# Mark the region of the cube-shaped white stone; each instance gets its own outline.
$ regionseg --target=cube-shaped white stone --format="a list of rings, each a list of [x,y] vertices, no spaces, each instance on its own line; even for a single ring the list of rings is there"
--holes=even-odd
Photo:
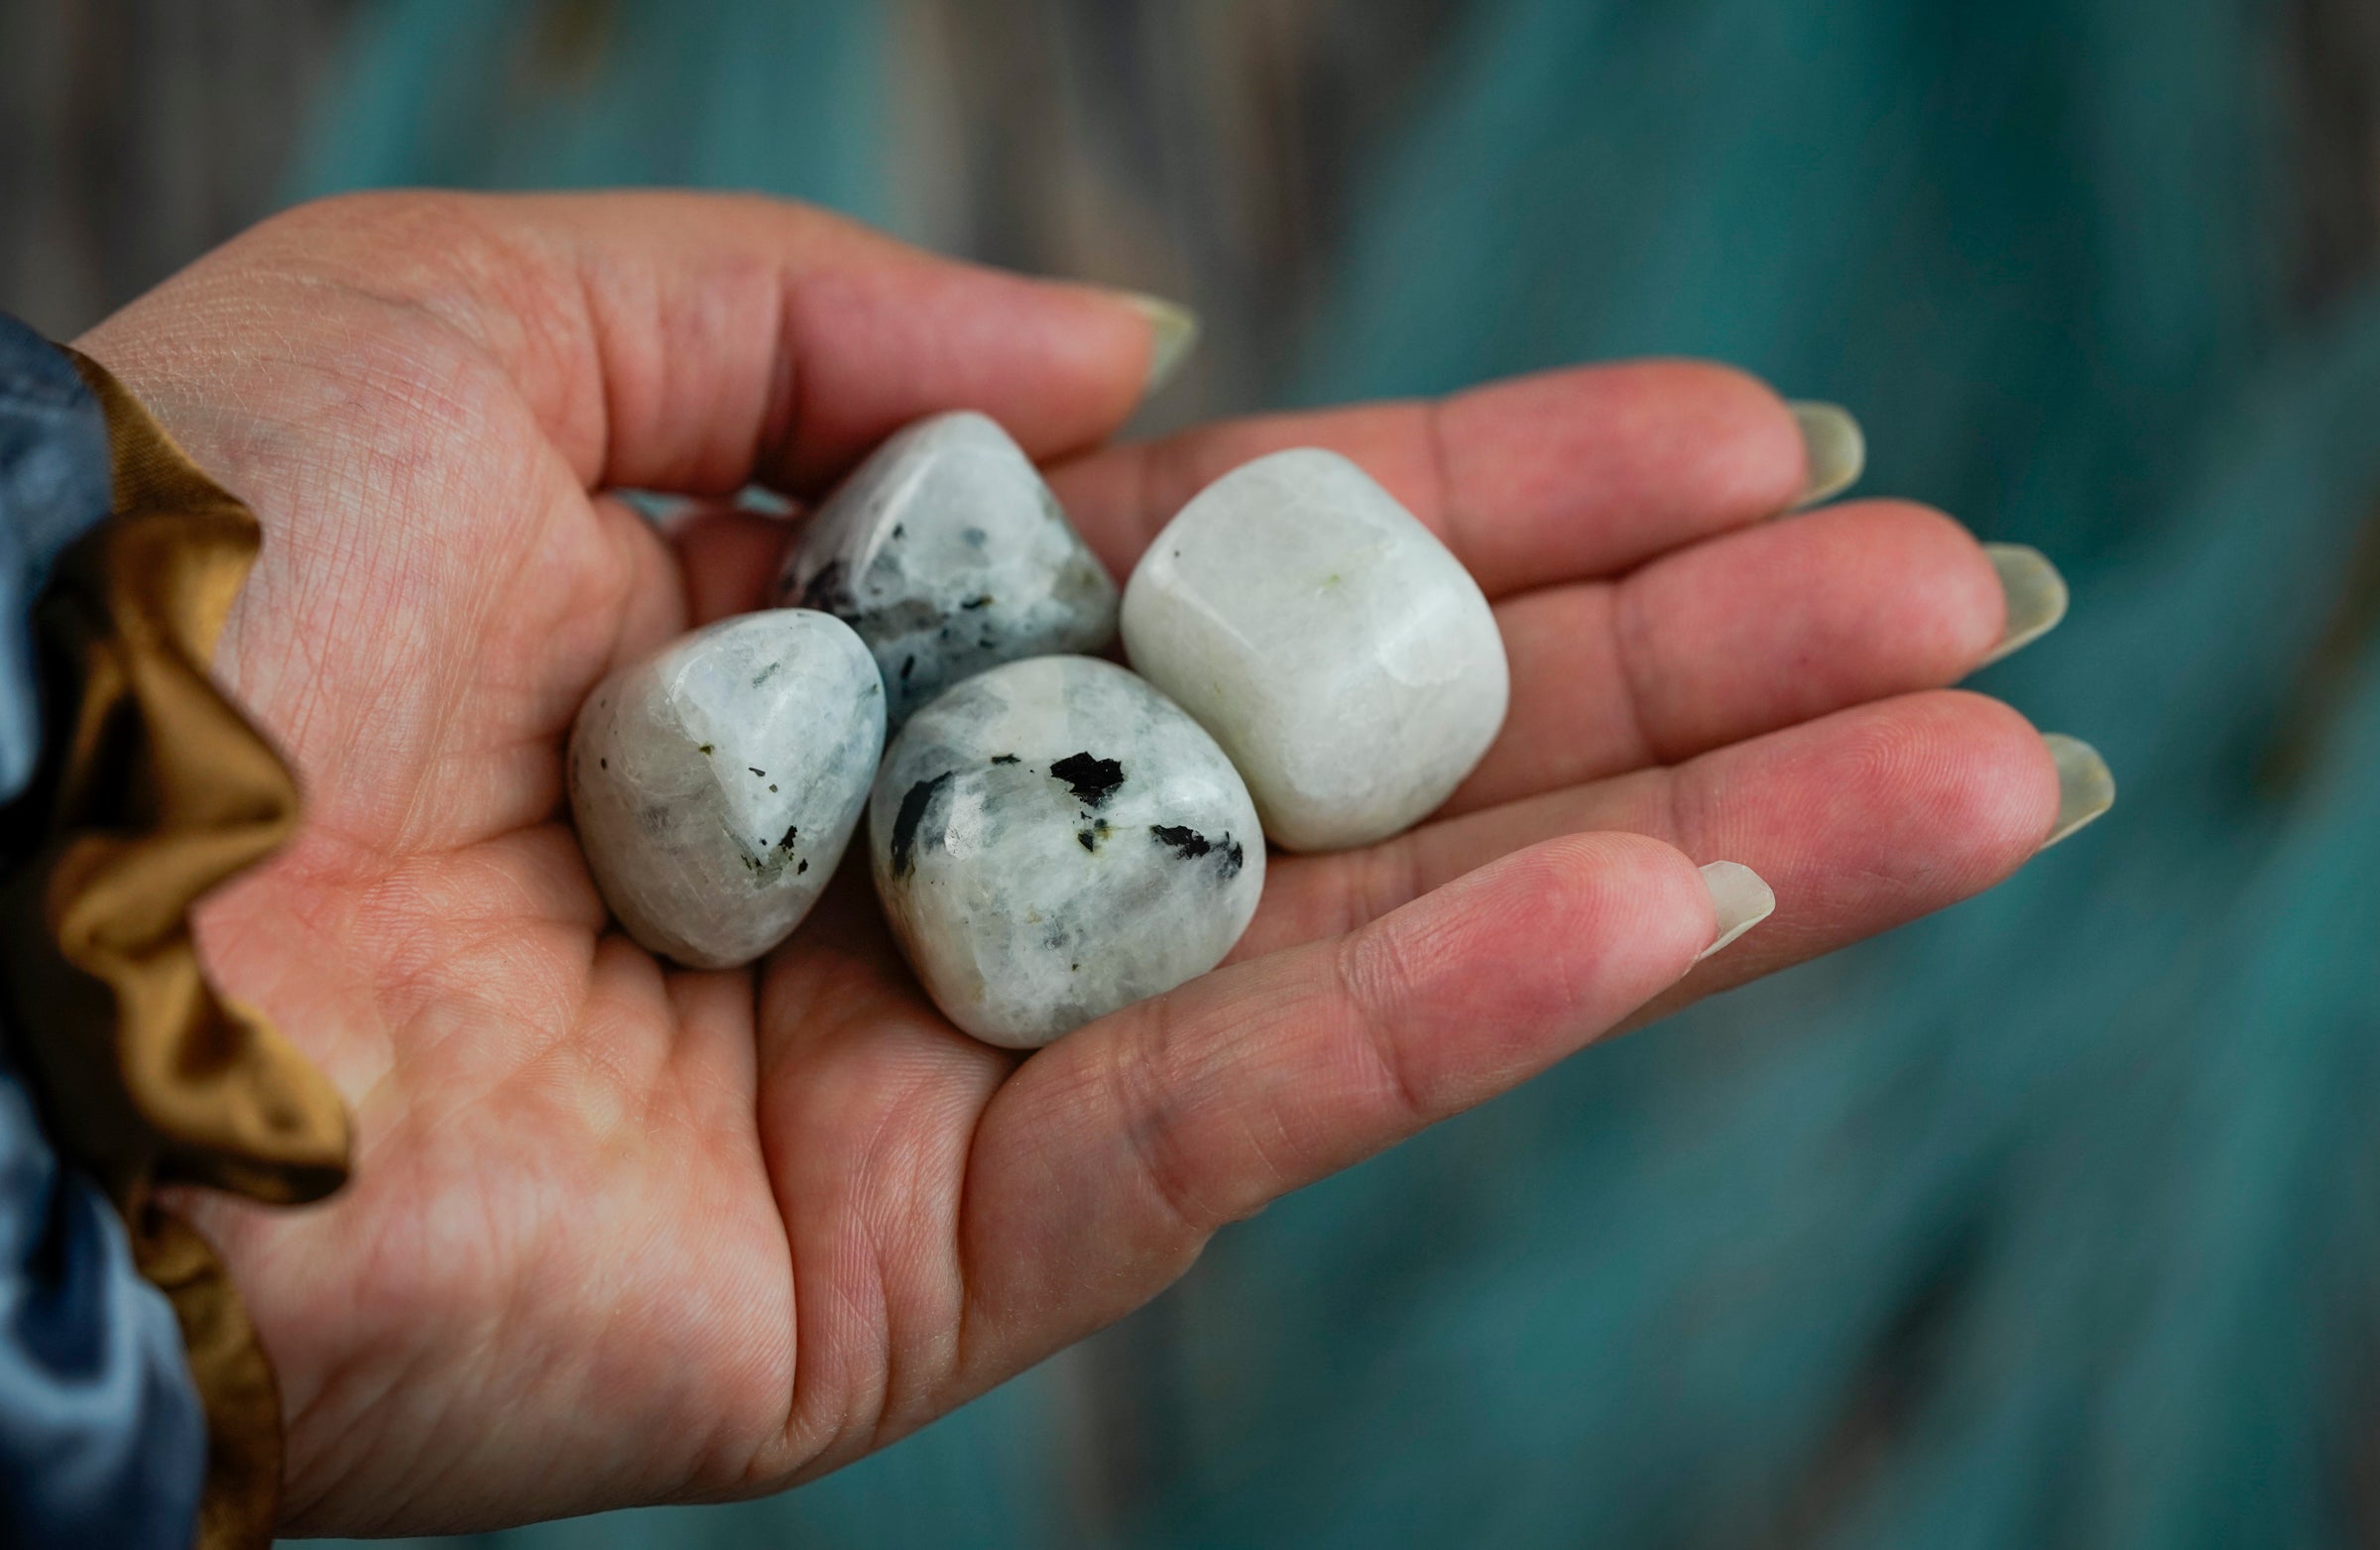
[[[1131,665],[1211,731],[1246,778],[1270,840],[1294,851],[1329,851],[1372,843],[1406,829],[1439,806],[1481,760],[1503,723],[1509,691],[1507,660],[1493,614],[1476,582],[1440,540],[1361,468],[1335,452],[1302,448],[1260,458],[1223,477],[1192,500],[1152,541],[1126,588],[1121,629]]]

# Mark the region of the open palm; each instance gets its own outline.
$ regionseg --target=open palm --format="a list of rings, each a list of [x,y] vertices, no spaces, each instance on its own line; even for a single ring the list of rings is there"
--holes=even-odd
[[[1659,363],[1549,374],[1455,399],[1231,423],[1147,446],[1097,447],[1133,409],[1151,345],[1142,316],[1110,296],[947,264],[810,211],[762,201],[648,194],[526,199],[402,195],[331,201],[267,224],[115,317],[84,341],[263,522],[267,542],[218,656],[223,681],[292,757],[309,804],[291,848],[208,902],[199,941],[220,984],[273,1015],[348,1096],[359,1143],[351,1188],[304,1213],[192,1203],[229,1261],[278,1369],[290,1429],[291,1526],[347,1532],[459,1529],[634,1502],[754,1494],[832,1469],[898,1437],[1155,1295],[1226,1222],[1511,1086],[1615,1027],[1856,939],[1985,888],[2025,861],[2052,827],[2058,780],[2043,741],[2005,706],[1943,690],[1992,649],[2004,609],[1989,561],[1963,529],[1914,506],[1866,502],[1771,523],[1804,478],[1793,417],[1765,388],[1718,368]],[[707,619],[759,606],[789,529],[720,505],[663,535],[605,490],[650,487],[720,499],[753,481],[811,495],[900,421],[961,405],[992,413],[1040,458],[1091,542],[1117,571],[1203,481],[1265,449],[1318,443],[1355,456],[1449,541],[1494,600],[1513,663],[1513,713],[1483,767],[1431,824],[1368,852],[1275,861],[1258,918],[1227,967],[1022,1059],[958,1034],[914,987],[850,866],[797,936],[755,971],[682,972],[612,932],[563,815],[560,746],[582,696],[609,668]],[[1714,919],[1695,862],[1741,860],[1775,886],[1778,916],[1700,968]]]

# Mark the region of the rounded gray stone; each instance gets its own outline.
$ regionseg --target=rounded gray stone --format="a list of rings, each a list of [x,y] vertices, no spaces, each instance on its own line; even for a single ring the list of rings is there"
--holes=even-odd
[[[871,855],[876,886],[896,938],[934,1002],[964,1030],[995,1045],[1034,1048],[1108,1013],[1164,992],[1217,966],[1243,934],[1258,903],[1266,859],[1254,807],[1237,772],[1209,734],[1146,683],[1111,662],[1077,656],[1050,656],[1008,664],[963,682],[917,713],[891,746],[870,801]]]
[[[603,895],[624,928],[641,945],[690,967],[724,968],[754,960],[784,939],[813,906],[856,828],[884,743],[884,696],[873,657],[850,628],[826,614],[778,609],[733,618],[681,638],[653,656],[607,676],[579,711],[568,754],[569,789],[579,841]]]
[[[852,626],[875,654],[888,694],[888,727],[896,732],[911,712],[955,682],[1004,662],[1042,655],[1102,652],[1114,638],[1119,595],[1114,580],[1082,541],[1033,464],[1001,426],[981,414],[959,411],[914,422],[890,438],[825,501],[790,553],[778,582],[781,601],[834,614]]]

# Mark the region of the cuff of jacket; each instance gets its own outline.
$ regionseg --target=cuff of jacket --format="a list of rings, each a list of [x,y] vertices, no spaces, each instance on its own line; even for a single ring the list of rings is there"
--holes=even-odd
[[[68,351],[106,416],[112,463],[114,513],[61,554],[33,614],[44,689],[44,759],[34,783],[8,814],[13,870],[0,890],[0,959],[23,1061],[58,1148],[100,1180],[124,1216],[141,1273],[168,1295],[178,1318],[208,1424],[208,1462],[197,1543],[209,1550],[269,1544],[282,1481],[281,1420],[272,1371],[224,1268],[206,1242],[156,1201],[157,1185],[193,1183],[284,1205],[319,1199],[345,1181],[350,1140],[342,1103],[326,1079],[259,1013],[225,1001],[207,982],[191,937],[187,911],[206,892],[275,851],[297,824],[298,799],[289,767],[213,684],[207,671],[217,638],[260,542],[253,514],[204,476],[102,366]]]

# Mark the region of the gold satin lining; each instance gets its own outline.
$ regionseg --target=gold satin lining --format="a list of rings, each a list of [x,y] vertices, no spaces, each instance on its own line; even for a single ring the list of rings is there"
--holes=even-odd
[[[125,1215],[141,1271],[174,1302],[207,1417],[209,1455],[198,1544],[209,1550],[268,1545],[279,1506],[282,1429],[272,1371],[220,1260],[202,1238],[152,1200],[157,1183],[197,1183],[284,1205],[319,1199],[345,1181],[349,1138],[343,1104],[326,1079],[261,1015],[223,1001],[206,982],[186,922],[194,900],[282,845],[298,817],[295,780],[277,753],[211,683],[206,664],[261,539],[253,514],[202,474],[102,366],[72,355],[107,417],[113,461],[113,515],[61,555],[34,615],[45,682],[46,755],[40,779],[7,815],[22,862],[1,891],[0,951],[25,1063],[60,1150],[97,1175]]]
[[[269,1550],[279,1516],[283,1459],[281,1414],[275,1375],[224,1265],[207,1241],[180,1219],[151,1203],[134,1235],[138,1264],[143,1276],[165,1293],[174,1307],[206,1419],[207,1462],[193,1550]]]

